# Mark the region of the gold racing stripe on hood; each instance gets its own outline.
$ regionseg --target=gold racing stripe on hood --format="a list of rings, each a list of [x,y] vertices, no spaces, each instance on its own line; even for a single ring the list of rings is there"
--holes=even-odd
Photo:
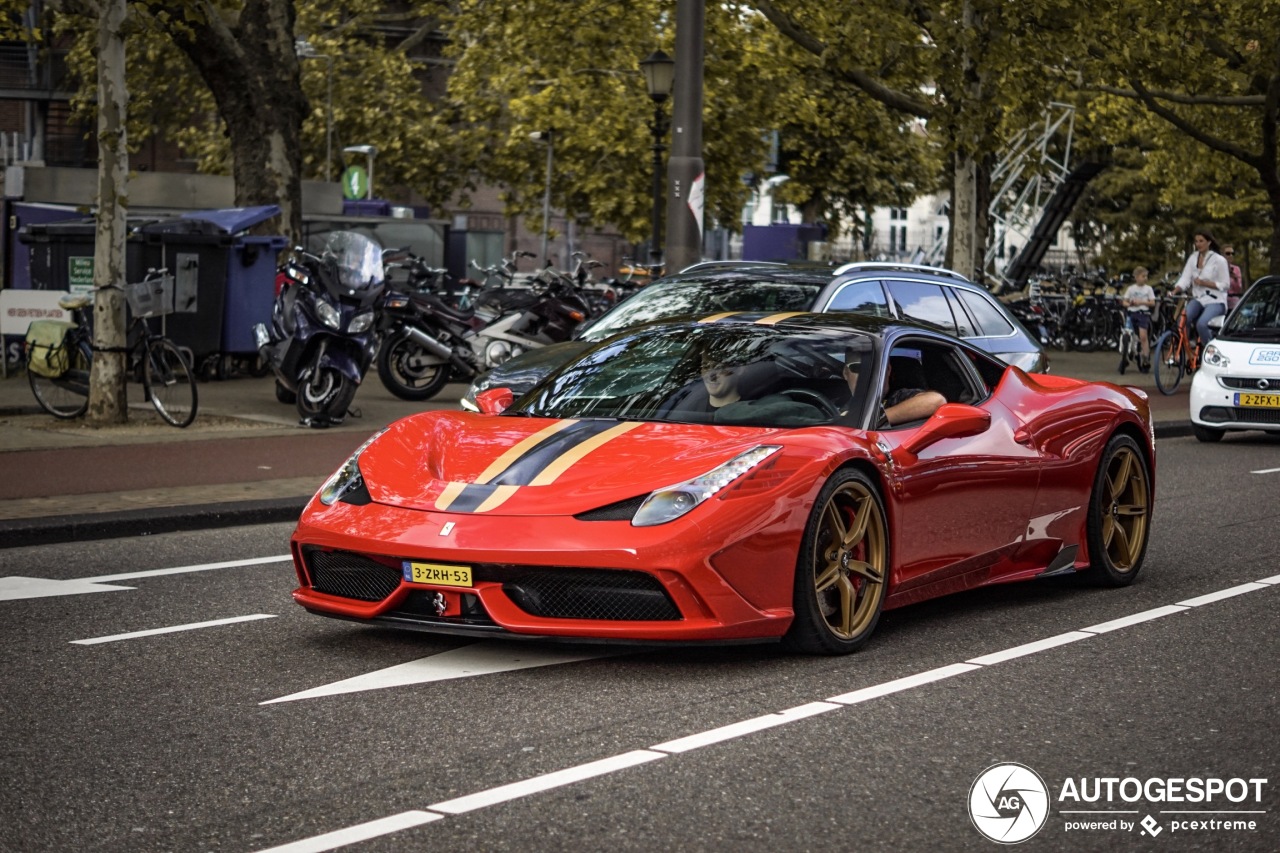
[[[486,484],[506,470],[514,462],[535,446],[550,436],[578,422],[572,419],[558,421],[524,439],[509,449],[492,462],[476,480],[476,484]]]
[[[784,312],[767,316],[760,319],[755,322],[756,325],[774,325],[784,320],[794,317],[803,315],[809,312]]]
[[[729,312],[723,312],[705,317],[697,321],[699,324],[711,323],[734,316],[743,312],[734,311]]]
[[[448,482],[436,501],[435,506],[438,510],[445,511],[459,496],[466,487],[467,483],[457,482]]]
[[[530,481],[529,486],[538,486],[551,484],[566,470],[589,453],[618,437],[641,425],[638,421],[619,424],[570,448],[542,470],[539,474]]]
[[[504,485],[496,487],[495,491],[476,507],[474,513],[482,513],[490,510],[495,509],[504,503],[519,490],[519,486]]]

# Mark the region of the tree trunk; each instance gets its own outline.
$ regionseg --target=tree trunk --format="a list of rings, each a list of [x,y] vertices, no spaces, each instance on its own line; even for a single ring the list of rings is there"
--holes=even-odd
[[[87,420],[96,426],[127,421],[126,355],[121,351],[127,338],[123,294],[116,286],[126,281],[125,255],[128,158],[126,128],[127,96],[125,68],[125,44],[122,32],[127,12],[125,0],[103,0],[98,14],[97,67],[99,181],[94,261],[94,344],[96,350],[92,365]]]
[[[982,249],[978,234],[978,227],[980,219],[978,208],[978,163],[967,151],[957,150],[954,157],[951,203],[950,237],[947,267],[969,278],[974,276],[982,261]]]
[[[175,43],[191,59],[215,98],[229,135],[237,206],[276,204],[281,208],[281,226],[294,242],[301,241],[301,127],[309,106],[301,86],[300,66],[294,42],[295,7],[292,0],[247,0],[237,19],[228,16],[206,0],[202,0],[203,20],[182,22],[185,27],[169,31]]]

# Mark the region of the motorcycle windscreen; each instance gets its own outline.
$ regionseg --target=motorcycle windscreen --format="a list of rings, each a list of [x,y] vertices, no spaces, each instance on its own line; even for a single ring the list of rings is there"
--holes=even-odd
[[[381,249],[378,244],[365,235],[349,231],[332,232],[326,241],[324,254],[335,259],[340,285],[349,290],[360,290],[383,283],[384,273]]]

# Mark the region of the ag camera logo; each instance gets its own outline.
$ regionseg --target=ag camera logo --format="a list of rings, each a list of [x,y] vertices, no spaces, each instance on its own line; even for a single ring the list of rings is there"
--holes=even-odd
[[[976,829],[989,840],[1003,844],[1015,844],[1025,841],[1035,835],[1045,824],[1049,811],[1049,795],[1047,786],[1039,774],[1025,765],[1014,763],[999,763],[990,767],[977,776],[970,790],[968,806],[971,819]]]

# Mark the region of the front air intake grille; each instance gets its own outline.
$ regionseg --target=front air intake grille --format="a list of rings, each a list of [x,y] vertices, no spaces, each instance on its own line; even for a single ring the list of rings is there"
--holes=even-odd
[[[334,552],[310,550],[303,553],[313,589],[322,593],[366,601],[381,601],[397,589],[401,581],[402,574],[400,570],[358,554],[338,551]]]
[[[1204,407],[1201,411],[1201,419],[1208,422],[1217,423],[1247,423],[1263,425],[1280,425],[1280,409],[1264,409],[1229,407]]]
[[[531,571],[503,584],[503,590],[520,608],[532,615],[547,618],[582,619],[617,621],[672,621],[681,619],[681,614],[657,580],[644,572],[562,569]]]
[[[629,521],[634,517],[635,513],[649,496],[646,494],[577,514],[574,518],[584,521],[603,521],[620,520]]]

